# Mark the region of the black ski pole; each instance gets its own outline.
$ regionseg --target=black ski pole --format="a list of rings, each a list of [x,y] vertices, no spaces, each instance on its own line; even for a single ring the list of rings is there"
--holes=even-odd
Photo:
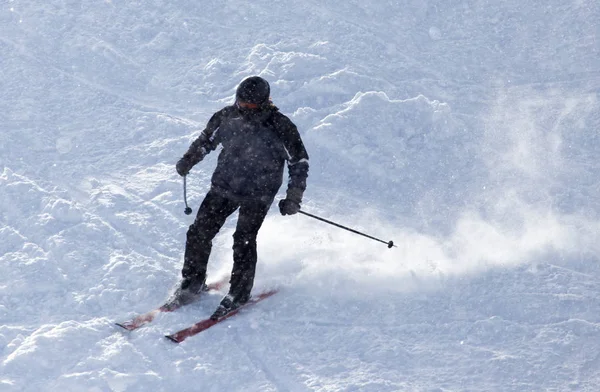
[[[387,242],[382,240],[363,233],[336,223],[300,210],[298,212],[305,215],[324,222],[357,234],[361,235],[365,237],[369,238],[382,243],[387,244],[388,248],[397,247],[392,241]]]
[[[184,211],[186,215],[190,215],[192,213],[192,209],[188,206],[187,201],[187,191],[186,180],[186,176],[183,176],[183,191],[184,197],[185,209]]]

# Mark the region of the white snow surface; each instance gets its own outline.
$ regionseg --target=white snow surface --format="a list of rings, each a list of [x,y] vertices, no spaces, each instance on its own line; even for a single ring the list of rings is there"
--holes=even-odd
[[[0,391],[373,391],[598,391],[600,387],[600,7],[597,0],[263,1],[143,1],[2,0],[0,12]],[[274,204],[259,235],[259,262],[254,293],[277,286],[281,293],[176,346],[163,336],[210,315],[222,293],[170,314],[131,334],[113,324],[156,307],[166,298],[179,279],[186,230],[195,215],[184,215],[182,182],[173,167],[214,111],[232,102],[237,83],[249,75],[261,75],[271,82],[273,102],[297,124],[312,160],[303,210],[397,244],[395,249],[302,215],[282,217]],[[234,215],[215,240],[209,270],[209,282],[229,273]],[[194,212],[207,192],[216,152],[194,168],[188,179],[188,201]]]

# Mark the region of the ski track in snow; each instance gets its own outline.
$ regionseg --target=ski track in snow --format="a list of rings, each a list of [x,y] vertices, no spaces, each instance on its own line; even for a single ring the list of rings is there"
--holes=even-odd
[[[268,347],[268,341],[262,339],[263,346],[256,346],[257,348],[255,348],[245,343],[245,337],[238,330],[234,330],[234,335],[232,339],[245,354],[254,366],[257,371],[265,374],[268,380],[270,380],[273,385],[273,391],[283,391],[297,392],[310,391],[305,386],[297,383],[292,378],[287,375],[283,369],[270,359],[269,351],[264,349],[266,347]],[[261,351],[257,349],[258,347],[262,347]]]
[[[594,1],[406,2],[311,1],[300,4],[271,2],[154,4],[103,2],[82,4],[54,0],[44,3],[13,0],[0,4],[0,163],[0,391],[361,391],[596,391],[600,381],[599,219],[600,87],[597,34],[600,10]],[[184,216],[181,182],[173,166],[215,110],[231,102],[239,80],[254,73],[270,80],[274,102],[297,123],[312,160],[304,210],[396,243],[394,250],[303,216],[281,217],[274,205],[260,233],[256,290],[279,286],[282,292],[257,306],[176,346],[163,337],[211,314],[222,292],[175,313],[161,315],[150,325],[128,334],[112,324],[158,306],[178,280],[186,229],[194,217]],[[233,217],[214,241],[209,280],[230,271]],[[188,202],[195,212],[206,191],[216,160],[215,152],[193,170],[188,182]]]

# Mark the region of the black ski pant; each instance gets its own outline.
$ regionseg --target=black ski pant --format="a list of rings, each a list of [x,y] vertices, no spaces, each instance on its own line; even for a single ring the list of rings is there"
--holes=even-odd
[[[235,301],[245,301],[249,296],[253,286],[257,260],[256,237],[270,207],[270,203],[266,204],[262,202],[238,202],[222,196],[211,188],[202,202],[194,222],[188,229],[182,274],[184,278],[204,281],[206,277],[207,266],[212,247],[212,241],[224,224],[227,218],[239,208],[239,212],[236,229],[233,235],[233,265],[231,277],[229,294],[233,296]]]

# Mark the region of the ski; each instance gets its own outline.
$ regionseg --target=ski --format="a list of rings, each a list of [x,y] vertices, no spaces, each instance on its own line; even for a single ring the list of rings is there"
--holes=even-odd
[[[177,310],[182,306],[176,307],[167,307],[166,304],[155,309],[135,317],[134,318],[124,322],[118,322],[114,324],[129,331],[135,330],[151,322],[155,319],[158,314],[163,313],[171,312]],[[227,276],[222,279],[208,284],[206,292],[217,291],[221,289],[228,281],[229,277]]]
[[[274,295],[279,290],[270,290],[262,293],[252,298],[246,303],[238,308],[230,312],[224,316],[215,320],[210,318],[200,321],[189,327],[172,334],[164,336],[168,339],[176,343],[181,343],[186,339],[208,329],[213,326],[239,313],[240,311]]]

